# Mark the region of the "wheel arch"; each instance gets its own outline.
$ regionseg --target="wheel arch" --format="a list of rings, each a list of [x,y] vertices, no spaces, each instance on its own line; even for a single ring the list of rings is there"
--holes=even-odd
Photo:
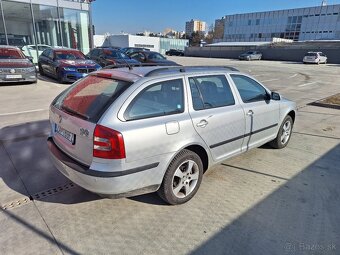
[[[209,157],[207,152],[205,148],[200,145],[196,144],[192,144],[194,145],[190,145],[182,149],[186,149],[191,151],[195,153],[201,158],[203,166],[203,172],[205,172],[209,167]]]

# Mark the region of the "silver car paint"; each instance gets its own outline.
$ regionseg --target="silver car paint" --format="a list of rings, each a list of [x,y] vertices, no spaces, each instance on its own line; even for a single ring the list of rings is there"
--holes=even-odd
[[[287,114],[296,109],[295,103],[284,99],[277,101],[270,100],[270,108],[265,107],[269,105],[264,102],[248,104],[243,103],[228,72],[214,71],[208,71],[163,75],[157,77],[141,78],[132,85],[109,107],[97,123],[116,130],[123,134],[127,159],[117,160],[112,160],[97,158],[92,156],[93,143],[92,138],[95,124],[78,119],[51,107],[50,116],[52,130],[51,135],[59,148],[71,157],[97,171],[106,172],[119,172],[154,163],[159,163],[156,167],[140,172],[119,177],[106,178],[89,176],[75,171],[61,162],[52,155],[53,162],[62,173],[77,184],[93,192],[104,194],[117,194],[124,193],[154,185],[158,187],[161,183],[165,172],[171,161],[179,151],[191,145],[199,145],[207,152],[209,167],[230,157],[238,154],[255,146],[259,146],[275,138],[282,121]],[[140,120],[126,121],[124,117],[125,110],[136,95],[146,87],[152,84],[169,79],[183,79],[185,105],[183,113]],[[187,78],[197,75],[201,76],[214,74],[219,75],[226,75],[235,99],[235,105],[198,111],[193,110],[189,84]],[[63,127],[77,135],[77,143],[73,147],[52,131],[60,115],[66,120]],[[211,145],[237,137],[251,131],[251,122],[245,112],[250,108],[254,111],[253,130],[274,124],[278,125],[263,132],[212,148]],[[89,132],[89,137],[80,137],[80,127],[88,128]],[[202,119],[206,119],[210,123],[204,128],[196,126]]]

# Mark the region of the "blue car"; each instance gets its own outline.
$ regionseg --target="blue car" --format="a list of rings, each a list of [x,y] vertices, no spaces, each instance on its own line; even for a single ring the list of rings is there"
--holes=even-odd
[[[59,48],[52,48],[50,49],[46,49],[39,57],[38,63],[39,71],[40,75],[46,75],[57,79],[59,83],[72,82],[84,77],[88,74],[101,68],[102,67],[92,60],[86,59],[85,55],[80,51],[75,49]]]

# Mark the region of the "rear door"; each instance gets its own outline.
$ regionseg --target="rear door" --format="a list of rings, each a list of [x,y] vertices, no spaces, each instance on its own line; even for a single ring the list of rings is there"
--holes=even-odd
[[[121,93],[131,85],[131,82],[109,79],[91,75],[86,78],[81,80],[58,96],[51,105],[50,113],[51,133],[54,141],[59,148],[71,157],[84,164],[90,165],[93,157],[93,133],[97,122],[105,111]]]
[[[268,97],[268,91],[259,83],[250,77],[245,75],[237,74],[231,74],[230,76],[238,92],[242,102],[241,103],[245,113],[246,126],[245,137],[242,147],[242,150],[247,150],[251,148],[256,147],[275,138],[278,129],[280,112],[279,101],[270,100],[266,100]]]
[[[244,112],[241,106],[235,98],[231,88],[224,74],[217,74],[215,75],[193,76],[187,77],[191,92],[190,103],[190,114],[192,119],[192,123],[196,131],[201,137],[209,148],[215,161],[219,161],[224,159],[227,157],[240,153],[245,131],[245,123]]]

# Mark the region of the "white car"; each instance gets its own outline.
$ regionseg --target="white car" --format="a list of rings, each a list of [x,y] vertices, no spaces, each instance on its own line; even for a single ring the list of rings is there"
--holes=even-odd
[[[309,52],[304,56],[303,61],[304,64],[307,63],[321,64],[322,63],[326,64],[327,62],[327,56],[321,52]]]
[[[22,50],[24,54],[28,57],[31,57],[34,64],[36,64],[38,63],[38,59],[41,54],[45,49],[50,48],[51,48],[51,46],[42,44],[37,44],[39,45],[26,45],[22,47]]]

